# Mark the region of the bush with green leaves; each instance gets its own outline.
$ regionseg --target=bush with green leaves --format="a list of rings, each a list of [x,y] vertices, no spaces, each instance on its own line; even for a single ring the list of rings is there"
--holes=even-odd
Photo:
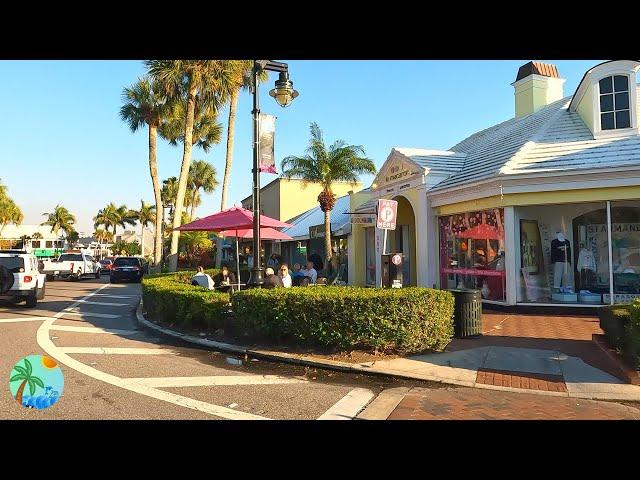
[[[612,305],[599,308],[598,313],[600,321],[600,328],[604,331],[607,342],[612,348],[622,349],[626,335],[625,330],[630,321],[630,311],[631,305]]]
[[[202,287],[190,285],[191,277],[195,272],[180,272],[178,273],[149,275],[144,277],[142,283],[142,293],[144,309],[151,319],[158,320],[190,328],[203,328],[215,330],[223,327],[225,318],[229,309],[229,294],[217,291],[212,291]]]
[[[424,288],[380,289],[332,286],[326,287],[275,289],[254,289],[237,292],[232,295],[233,311],[246,332],[276,339],[291,339],[303,344],[335,347],[391,350],[403,353],[415,353],[430,350],[442,350],[452,340],[454,300],[452,294],[446,291]]]
[[[636,368],[640,368],[640,299],[636,299],[629,309],[630,313],[630,317],[628,325],[625,328],[625,337],[623,343],[623,353],[626,359]]]

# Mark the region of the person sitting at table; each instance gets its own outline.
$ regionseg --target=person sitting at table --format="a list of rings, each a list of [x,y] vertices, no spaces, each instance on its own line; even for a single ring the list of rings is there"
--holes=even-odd
[[[198,266],[197,273],[192,277],[191,282],[192,285],[199,286],[213,290],[215,283],[211,276],[205,273],[203,266]]]
[[[279,276],[275,274],[274,270],[269,266],[265,271],[264,285],[261,287],[267,289],[284,287],[283,281]]]
[[[316,283],[318,274],[317,273],[316,269],[314,267],[314,263],[312,260],[308,260],[310,261],[307,261],[306,268],[302,269],[304,276],[309,277],[311,283],[314,284]]]
[[[298,277],[304,277],[304,274],[301,269],[301,265],[298,263],[294,263],[293,268],[293,272],[291,273],[292,279]]]
[[[218,290],[225,292],[229,291],[232,287],[233,284],[236,284],[236,279],[234,273],[229,270],[228,265],[224,264],[221,271],[214,278],[215,284],[219,286]]]
[[[292,285],[292,278],[289,274],[288,268],[288,264],[284,263],[280,265],[279,272],[279,276],[281,279],[285,288],[290,288]]]

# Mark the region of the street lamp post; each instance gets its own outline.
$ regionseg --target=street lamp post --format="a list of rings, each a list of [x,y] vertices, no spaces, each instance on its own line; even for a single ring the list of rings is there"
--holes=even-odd
[[[260,288],[263,283],[263,269],[261,263],[260,224],[260,181],[259,158],[260,154],[259,123],[259,93],[258,84],[259,76],[262,71],[270,71],[279,72],[279,78],[275,83],[275,87],[269,93],[281,107],[287,107],[300,94],[293,87],[293,83],[288,78],[288,65],[285,63],[267,60],[254,60],[252,78],[253,108],[252,112],[253,118],[253,182],[252,203],[253,213],[253,266],[248,286]]]

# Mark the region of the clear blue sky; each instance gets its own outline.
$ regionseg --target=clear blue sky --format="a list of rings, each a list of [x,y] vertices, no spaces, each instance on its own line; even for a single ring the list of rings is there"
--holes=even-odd
[[[24,223],[41,223],[43,214],[60,202],[78,217],[78,231],[92,232],[92,216],[110,201],[137,208],[141,198],[154,202],[148,168],[147,138],[145,130],[133,135],[118,117],[122,89],[144,74],[143,61],[0,61],[0,166],[0,178],[25,214]],[[303,153],[307,145],[309,122],[317,121],[329,142],[339,138],[351,143],[363,145],[368,156],[380,167],[394,146],[447,149],[470,134],[512,117],[514,112],[513,82],[519,67],[528,59],[510,61],[289,61],[290,75],[300,95],[290,107],[282,109],[267,95],[275,76],[261,88],[262,112],[276,115],[276,155],[278,163],[287,155]],[[251,194],[251,96],[245,92],[240,99],[236,127],[235,153],[230,190],[230,205]],[[586,70],[601,61],[565,61],[543,60],[557,65],[561,76],[566,79],[565,95],[572,95]],[[178,176],[182,150],[159,140],[158,158],[160,177]],[[205,159],[216,166],[221,181],[224,168],[225,140],[207,154],[195,148],[193,159]],[[198,215],[203,216],[219,210],[220,191],[204,196]],[[272,180],[274,175],[262,174],[262,186]],[[226,125],[227,111],[221,113],[220,120]],[[368,187],[371,176],[362,179]]]

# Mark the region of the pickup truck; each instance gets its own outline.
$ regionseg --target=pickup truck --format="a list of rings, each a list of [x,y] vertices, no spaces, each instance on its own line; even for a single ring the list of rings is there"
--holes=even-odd
[[[27,308],[33,308],[37,306],[37,301],[43,299],[45,295],[46,276],[39,271],[39,263],[37,257],[34,255],[22,250],[0,250],[0,299],[8,299],[16,303],[22,301],[26,301]]]
[[[43,263],[43,273],[45,273],[48,279],[52,281],[58,278],[77,280],[84,277],[100,278],[101,270],[101,265],[89,254],[82,252],[62,253],[56,260],[45,260]]]

